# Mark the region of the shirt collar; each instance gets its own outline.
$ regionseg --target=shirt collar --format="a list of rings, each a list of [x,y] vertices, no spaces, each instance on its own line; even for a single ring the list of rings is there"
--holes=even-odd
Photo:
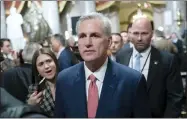
[[[175,43],[179,40],[176,38],[171,41],[174,43]]]
[[[149,46],[146,50],[140,53],[143,57],[147,57],[151,50],[151,46]],[[139,53],[135,48],[134,46],[133,49],[133,58],[135,58],[135,56]]]
[[[99,81],[103,82],[105,75],[107,67],[108,61],[108,57],[105,62],[98,70],[94,72],[90,71],[86,65],[85,66],[85,61],[84,64],[85,73],[86,81],[90,75],[93,74]]]
[[[65,48],[63,46],[59,51],[57,55],[57,57],[58,59],[61,53]]]
[[[113,61],[116,61],[116,56],[112,54],[111,56],[110,56]]]

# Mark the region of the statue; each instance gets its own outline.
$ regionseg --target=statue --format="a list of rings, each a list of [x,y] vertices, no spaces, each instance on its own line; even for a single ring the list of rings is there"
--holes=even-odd
[[[50,28],[48,24],[45,20],[40,9],[36,6],[36,5],[32,0],[32,3],[30,7],[26,12],[23,18],[24,20],[23,27],[24,33],[28,38],[29,42],[39,42],[45,39],[45,37],[49,36],[51,33],[51,32]]]
[[[19,50],[24,48],[25,44],[25,42],[22,29],[21,26],[23,23],[23,19],[21,15],[22,14],[20,14],[16,12],[16,8],[15,7],[11,7],[10,10],[10,15],[7,17],[6,21],[7,27],[7,36],[11,41],[12,47],[14,51],[15,49],[15,51],[19,52]]]

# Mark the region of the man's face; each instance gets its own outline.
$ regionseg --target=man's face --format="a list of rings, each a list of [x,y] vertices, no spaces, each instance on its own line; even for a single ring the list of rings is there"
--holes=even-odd
[[[114,54],[115,54],[119,51],[122,46],[123,42],[122,44],[122,40],[120,36],[116,35],[112,35],[112,42],[110,48],[111,52]]]
[[[11,50],[11,45],[9,41],[4,41],[3,43],[3,47],[1,49],[4,54],[10,54],[12,49]]]
[[[59,49],[59,43],[53,36],[51,39],[51,46],[53,51],[57,53],[60,51],[58,51]]]
[[[81,57],[87,62],[94,61],[98,61],[102,59],[107,56],[107,51],[109,47],[110,43],[110,39],[104,33],[102,25],[103,25],[101,21],[97,19],[92,19],[90,20],[86,20],[81,23],[80,24],[78,31],[78,46]]]
[[[121,34],[124,44],[128,42],[128,36],[127,32],[122,32]]]
[[[133,25],[131,31],[132,29],[132,33],[131,36],[133,44],[137,51],[142,52],[146,50],[150,45],[153,32],[152,34],[152,30],[150,25],[149,27],[150,24],[147,20],[147,22],[139,20],[140,21],[138,21],[135,23]]]
[[[176,34],[174,33],[171,34],[171,39],[173,40],[177,38]]]

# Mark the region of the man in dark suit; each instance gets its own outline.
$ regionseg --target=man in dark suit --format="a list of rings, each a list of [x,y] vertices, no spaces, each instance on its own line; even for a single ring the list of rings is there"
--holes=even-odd
[[[171,34],[171,38],[173,43],[174,43],[174,46],[175,44],[178,49],[178,53],[180,54],[184,53],[183,48],[183,44],[182,40],[180,40],[175,32]]]
[[[41,46],[39,44],[35,43],[30,43],[26,45],[23,50],[22,55],[24,62],[25,63],[21,65],[8,70],[3,73],[2,82],[2,87],[13,96],[19,100],[23,102],[25,102],[27,98],[28,92],[28,88],[32,83],[32,69],[31,71],[32,58],[35,51],[41,48]]]
[[[175,57],[171,54],[166,52],[160,51],[155,48],[151,46],[151,42],[152,34],[153,34],[151,25],[150,21],[146,18],[139,18],[133,23],[132,28],[132,39],[134,44],[133,48],[120,51],[116,58],[116,61],[120,63],[135,69],[143,73],[147,80],[147,90],[149,94],[149,101],[151,105],[152,118],[153,117],[178,117],[180,114],[182,102],[183,92],[182,82],[179,71],[179,67]]]
[[[77,62],[78,64],[78,61],[76,57],[73,53],[69,48],[66,48],[65,38],[61,35],[60,34],[56,34],[51,37],[51,42],[52,48],[55,53],[57,53],[58,62],[59,66],[59,72],[63,70],[64,69],[68,68],[76,64]]]
[[[74,66],[62,71],[59,75],[57,79],[56,89],[55,112],[55,117],[78,118],[112,118],[122,117],[120,118],[129,117],[150,117],[150,110],[148,102],[145,79],[143,75],[136,71],[127,67],[114,62],[107,57],[107,51],[110,46],[111,40],[111,29],[110,20],[102,14],[98,13],[93,13],[81,17],[77,23],[78,43],[79,50],[82,57],[84,61]]]
[[[128,28],[127,26],[127,31],[123,31],[120,33],[124,42],[124,44],[122,48],[123,49],[128,49],[132,47],[133,46],[131,40],[131,31],[132,23],[129,23]]]

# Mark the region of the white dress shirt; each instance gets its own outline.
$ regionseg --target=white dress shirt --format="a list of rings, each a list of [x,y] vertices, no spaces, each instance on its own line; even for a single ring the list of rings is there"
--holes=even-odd
[[[112,54],[110,57],[111,59],[112,60],[116,62],[116,56]]]
[[[59,51],[57,55],[57,60],[59,58],[61,53],[65,48],[63,46]]]
[[[135,46],[130,42],[129,41],[130,48],[133,48]]]
[[[147,80],[149,68],[150,61],[150,57],[151,53],[150,55],[151,47],[151,45],[148,49],[141,53],[140,53],[142,56],[140,59],[140,71],[142,71],[141,73],[144,74],[144,75],[146,79]],[[133,47],[133,52],[131,58],[130,57],[129,67],[134,69],[135,63],[135,57],[139,52]],[[145,63],[145,68],[144,66]],[[147,58],[147,62],[146,60]],[[143,68],[143,71],[142,70]]]
[[[93,72],[89,70],[85,64],[85,63],[84,61],[85,76],[86,80],[85,78],[86,82],[86,89],[87,101],[88,99],[88,91],[91,80],[88,80],[89,76],[92,74],[97,78],[96,83],[96,84],[98,88],[99,98],[101,93],[102,88],[105,75],[107,67],[108,61],[108,57],[105,62],[97,71]]]

